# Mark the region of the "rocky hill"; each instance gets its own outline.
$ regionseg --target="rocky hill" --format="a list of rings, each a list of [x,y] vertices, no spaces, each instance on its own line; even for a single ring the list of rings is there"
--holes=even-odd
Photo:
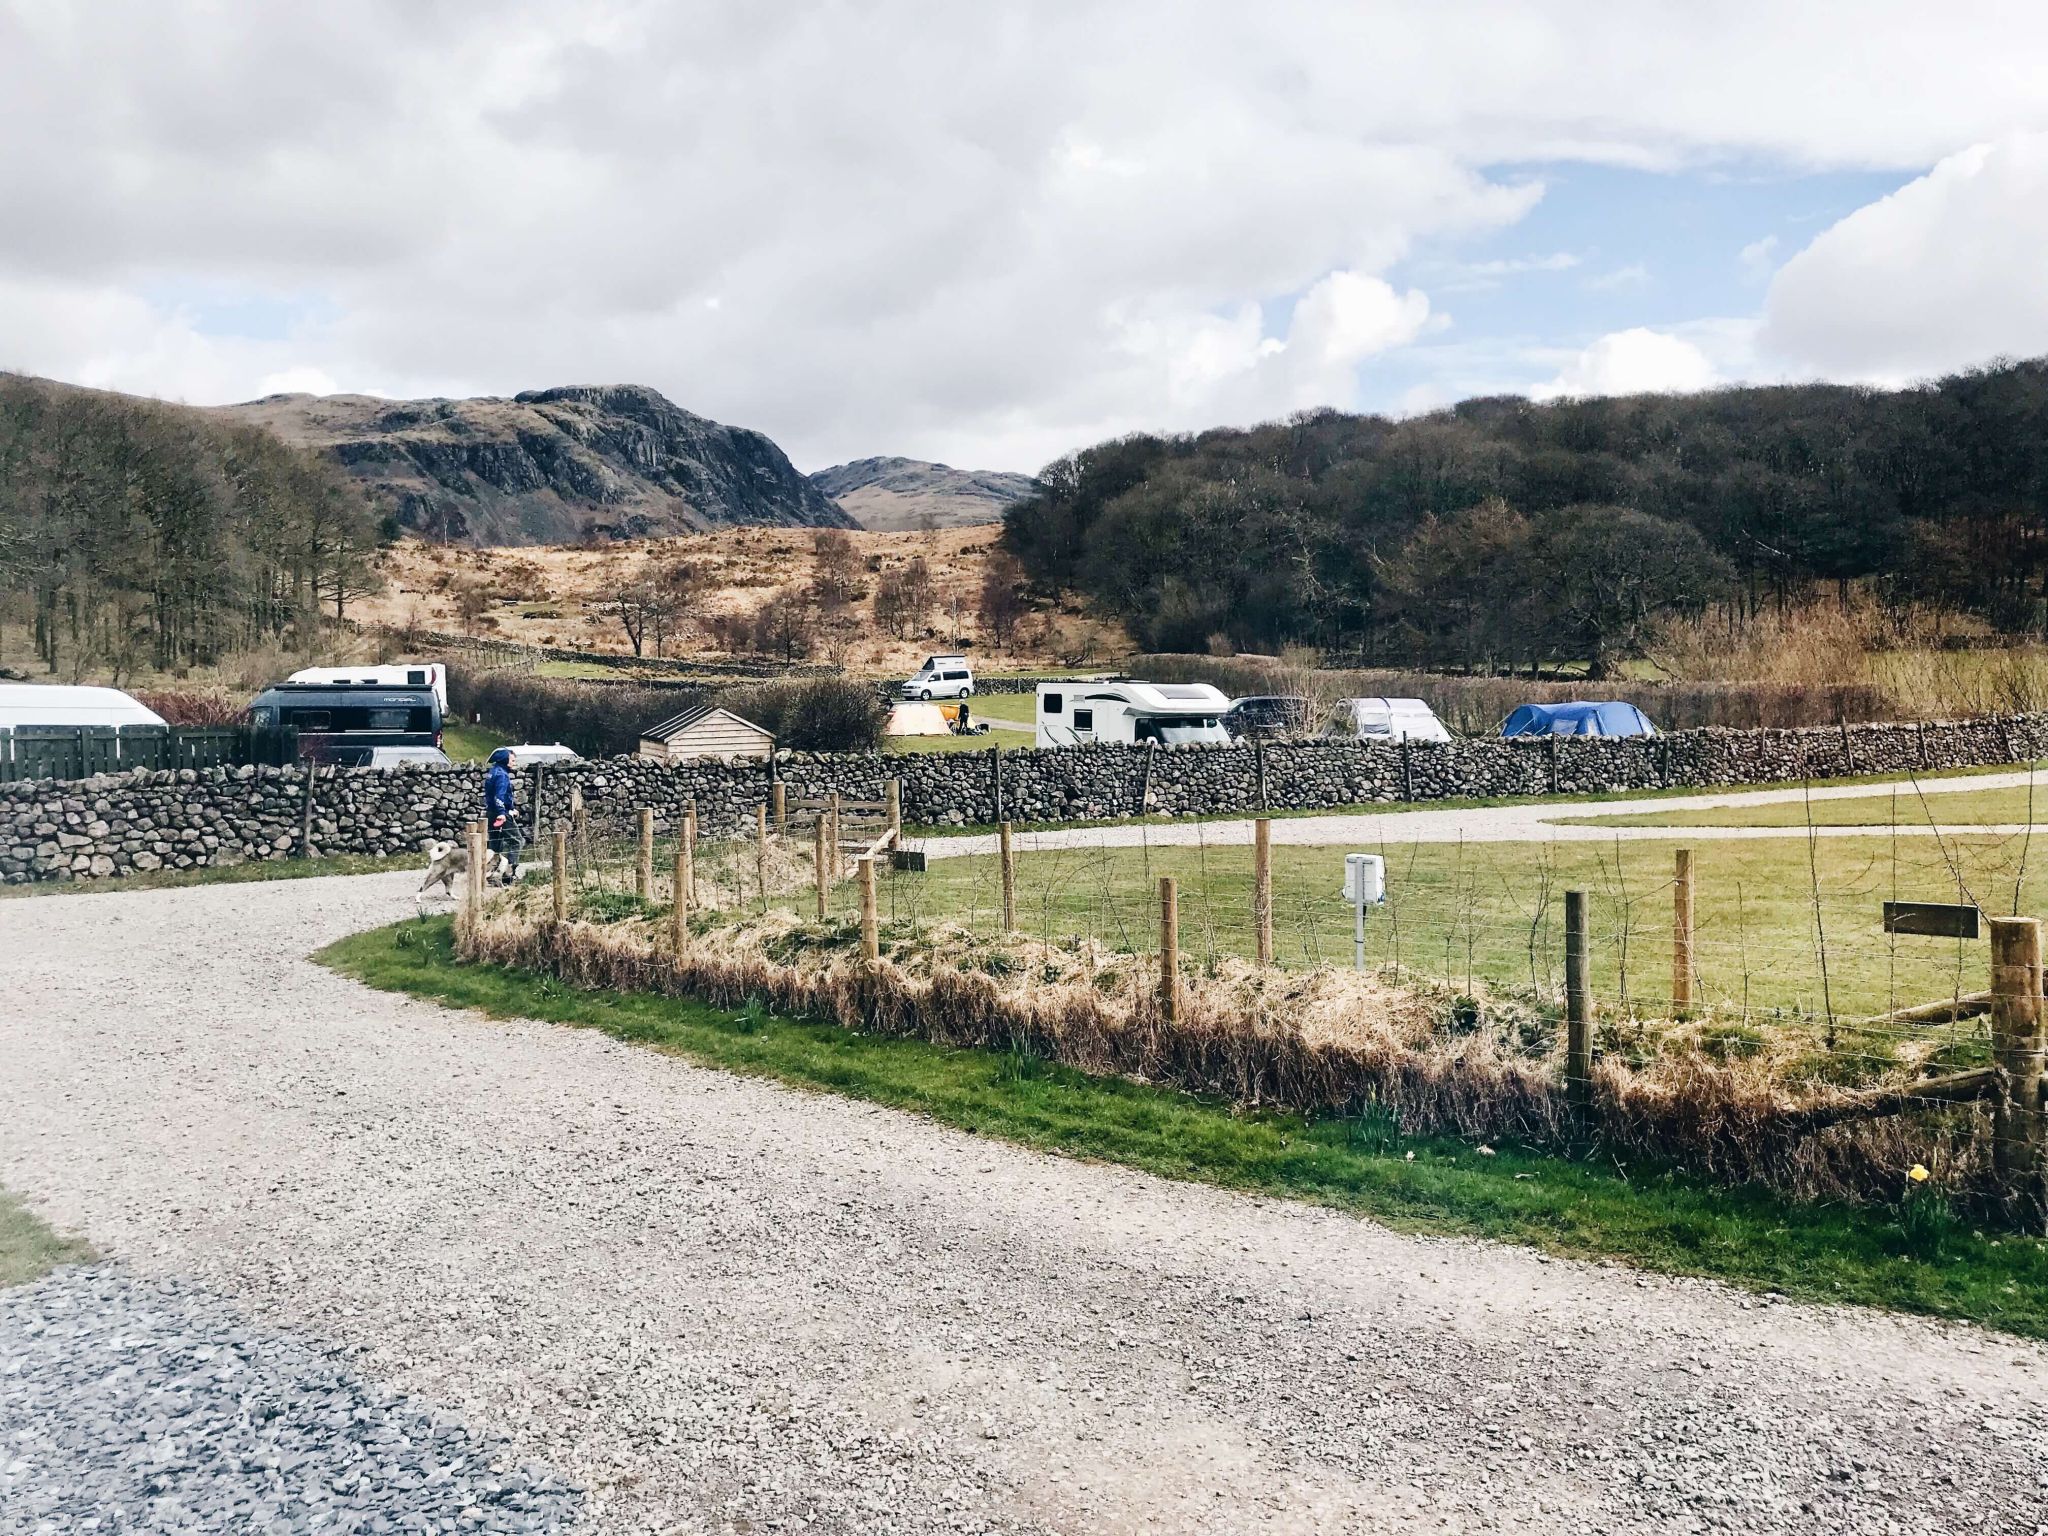
[[[1006,507],[1032,493],[1033,478],[1017,473],[964,471],[944,465],[900,457],[875,457],[836,466],[810,475],[812,485],[835,501],[866,530],[886,531],[965,526],[998,522]]]
[[[332,456],[355,477],[378,507],[395,515],[401,526],[433,539],[478,545],[562,544],[593,535],[614,538],[658,537],[738,525],[854,527],[857,522],[795,468],[776,444],[760,432],[724,425],[683,410],[649,387],[629,386],[551,388],[506,398],[396,401],[357,395],[279,395],[216,410]]]

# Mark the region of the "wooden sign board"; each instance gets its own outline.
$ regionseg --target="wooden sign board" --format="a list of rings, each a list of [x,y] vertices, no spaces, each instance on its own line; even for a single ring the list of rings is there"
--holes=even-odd
[[[896,869],[923,873],[926,869],[926,853],[922,850],[899,850],[892,850],[892,865]]]
[[[1886,901],[1883,905],[1883,929],[1887,933],[1966,939],[1976,939],[1980,933],[1980,909],[1973,905]]]

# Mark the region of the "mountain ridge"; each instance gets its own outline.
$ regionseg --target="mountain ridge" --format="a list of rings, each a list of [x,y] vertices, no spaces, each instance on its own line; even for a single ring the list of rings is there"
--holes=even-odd
[[[701,417],[642,385],[560,386],[502,396],[398,400],[362,395],[284,394],[206,409],[219,416],[267,428],[291,444],[317,450],[339,464],[400,527],[443,542],[512,546],[566,543],[585,538],[650,538],[731,526],[856,527],[858,523],[804,476],[766,434]]]
[[[1037,484],[1031,476],[1011,472],[958,470],[947,465],[900,456],[878,456],[848,462],[812,473],[808,480],[870,531],[907,531],[922,527],[960,527],[999,522],[1006,507],[1031,495]]]

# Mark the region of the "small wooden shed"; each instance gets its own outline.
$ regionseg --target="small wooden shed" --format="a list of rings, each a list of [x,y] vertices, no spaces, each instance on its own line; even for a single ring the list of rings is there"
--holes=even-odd
[[[643,732],[636,755],[662,761],[765,759],[774,752],[774,738],[770,732],[725,708],[706,704],[689,709]]]

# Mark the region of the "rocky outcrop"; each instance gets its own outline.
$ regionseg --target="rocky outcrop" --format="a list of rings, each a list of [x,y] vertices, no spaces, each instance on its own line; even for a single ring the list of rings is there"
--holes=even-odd
[[[738,525],[857,527],[852,517],[802,475],[766,435],[701,418],[643,386],[549,388],[503,399],[391,401],[362,396],[280,395],[217,410],[272,430],[292,442],[330,454],[404,527],[434,538],[484,545],[564,544],[592,535],[616,538],[654,537]]]
[[[810,482],[869,530],[886,531],[965,526],[999,522],[1006,507],[1032,494],[1035,484],[1030,476],[1007,472],[962,471],[940,464],[899,457],[876,457],[836,466],[810,475]]]

